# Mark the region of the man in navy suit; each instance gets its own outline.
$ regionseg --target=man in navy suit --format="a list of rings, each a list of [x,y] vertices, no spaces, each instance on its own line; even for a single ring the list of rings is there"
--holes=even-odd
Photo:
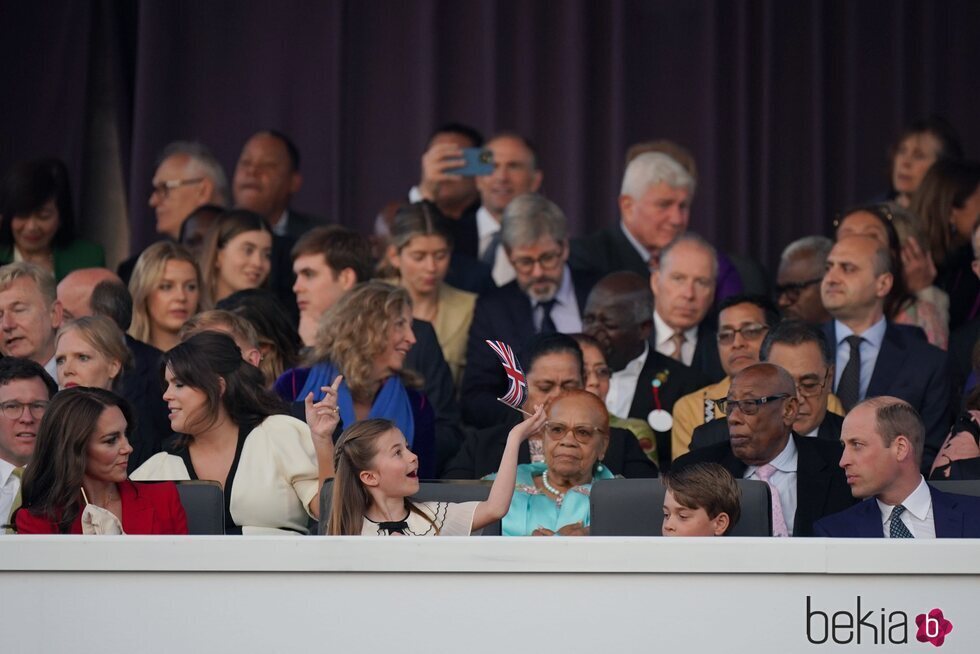
[[[887,248],[868,236],[851,236],[839,239],[828,256],[825,275],[821,285],[821,295],[824,305],[835,320],[825,324],[825,333],[836,354],[834,390],[847,411],[866,397],[893,395],[911,404],[922,416],[926,431],[922,469],[928,472],[949,428],[949,381],[945,353],[927,342],[918,328],[891,323],[884,315],[884,302],[892,287],[893,278],[891,258]]]
[[[816,535],[833,537],[902,538],[980,538],[980,498],[944,493],[928,485],[920,472],[925,431],[921,419],[909,403],[894,397],[883,396],[867,400],[854,407],[844,421],[841,439],[845,447],[840,462],[854,496],[866,499],[859,504],[818,521],[813,528]]]
[[[463,421],[477,428],[490,427],[508,419],[512,410],[496,400],[507,390],[507,378],[498,358],[485,341],[500,340],[511,346],[520,359],[524,345],[537,333],[577,333],[582,331],[581,315],[590,286],[588,279],[572,273],[566,264],[568,256],[567,221],[561,209],[541,195],[529,192],[512,200],[504,213],[501,232],[504,249],[517,274],[515,280],[480,297],[477,302],[469,335],[462,386]]]

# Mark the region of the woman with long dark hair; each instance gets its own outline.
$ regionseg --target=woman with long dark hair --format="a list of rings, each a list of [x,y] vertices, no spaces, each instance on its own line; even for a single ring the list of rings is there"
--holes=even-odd
[[[163,354],[166,400],[172,430],[181,436],[173,452],[154,455],[132,474],[134,479],[153,480],[203,479],[216,481],[224,487],[226,533],[273,533],[279,531],[308,533],[309,518],[318,516],[318,498],[323,479],[333,475],[331,440],[336,424],[336,391],[329,386],[322,390],[326,399],[314,404],[311,398],[306,397],[307,419],[311,426],[285,414],[285,405],[265,386],[262,371],[242,359],[241,352],[231,337],[222,333],[205,331],[197,334]]]
[[[209,229],[204,241],[201,264],[206,296],[212,304],[240,290],[257,288],[265,285],[271,271],[271,255],[273,243],[273,233],[261,216],[248,210],[238,209],[224,212]]]
[[[141,484],[130,481],[126,474],[129,455],[133,450],[129,443],[133,422],[128,403],[109,391],[97,388],[77,387],[58,392],[45,410],[38,433],[34,455],[23,476],[22,507],[16,514],[15,522],[18,533],[74,533],[187,534],[186,517],[174,484]],[[36,410],[25,406],[23,410]]]

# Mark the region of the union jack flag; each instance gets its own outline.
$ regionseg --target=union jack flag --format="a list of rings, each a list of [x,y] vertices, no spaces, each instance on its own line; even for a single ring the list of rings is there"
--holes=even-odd
[[[490,346],[500,359],[505,372],[508,378],[508,392],[498,400],[520,411],[527,397],[527,385],[525,376],[511,347],[502,341],[496,341],[486,340],[486,343]]]

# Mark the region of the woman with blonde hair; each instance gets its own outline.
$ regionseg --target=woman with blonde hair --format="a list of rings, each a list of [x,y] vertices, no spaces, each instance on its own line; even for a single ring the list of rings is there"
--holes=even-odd
[[[340,374],[343,378],[338,390],[338,403],[341,429],[368,418],[385,418],[393,422],[404,435],[410,448],[419,455],[419,478],[434,478],[436,466],[434,414],[428,399],[420,391],[421,383],[415,374],[403,369],[405,356],[415,342],[412,326],[412,303],[407,290],[378,281],[359,284],[322,315],[309,361],[311,367],[287,370],[273,386],[280,397],[293,402],[303,401],[311,392],[315,401],[322,400],[324,389]]]
[[[132,366],[132,356],[126,344],[124,335],[115,322],[104,316],[86,316],[63,324],[56,336],[56,349],[55,358],[59,388],[64,389],[76,386],[101,388],[107,390],[117,390],[124,371]]]
[[[426,201],[402,207],[397,213],[390,231],[390,243],[387,249],[386,261],[398,283],[406,289],[411,297],[414,317],[432,323],[439,343],[453,376],[454,383],[459,387],[464,367],[468,333],[473,317],[477,295],[456,288],[445,283],[452,253],[453,241],[446,221]]]
[[[201,294],[203,283],[200,269],[194,257],[186,248],[173,242],[163,241],[149,246],[138,258],[129,283],[129,289],[133,303],[132,321],[128,333],[134,338],[149,344],[163,351],[167,351],[179,343],[179,332],[185,321],[200,310],[210,308],[210,304]]]
[[[207,231],[202,251],[201,266],[205,282],[205,293],[210,303],[214,303],[240,290],[258,288],[267,283],[271,270],[271,255],[274,235],[265,220],[256,213],[241,208],[223,213]]]

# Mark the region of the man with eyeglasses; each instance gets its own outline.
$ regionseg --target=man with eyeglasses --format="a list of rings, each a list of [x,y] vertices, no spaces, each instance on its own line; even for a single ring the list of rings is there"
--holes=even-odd
[[[7,532],[4,526],[10,523],[10,515],[20,506],[21,478],[24,468],[29,464],[34,452],[36,437],[40,420],[52,395],[57,392],[57,384],[38,363],[27,359],[9,357],[0,360],[0,534]]]
[[[794,378],[799,408],[793,427],[794,433],[804,436],[824,439],[835,443],[839,441],[844,412],[839,400],[831,391],[834,369],[834,354],[818,326],[796,320],[784,320],[769,330],[762,343],[759,353],[760,361],[772,363],[783,368]],[[729,437],[727,420],[720,418],[695,428],[689,448],[693,450],[716,443],[727,441]]]
[[[777,275],[775,294],[777,303],[785,318],[800,320],[813,324],[821,324],[830,319],[830,315],[824,307],[820,294],[820,286],[823,276],[827,257],[834,244],[829,238],[821,236],[807,236],[790,243],[782,252]]]
[[[166,146],[160,155],[152,181],[148,204],[154,210],[156,218],[155,231],[162,236],[177,242],[183,221],[196,209],[206,204],[226,207],[230,196],[227,178],[221,165],[208,148],[201,143],[184,141],[175,141]],[[128,282],[139,254],[119,264],[117,271],[124,282]]]
[[[689,452],[674,462],[675,470],[699,462],[719,463],[735,477],[763,481],[769,485],[772,493],[773,536],[813,536],[813,521],[850,507],[855,502],[842,471],[837,464],[842,452],[840,444],[816,438],[808,438],[792,433],[799,407],[795,382],[788,372],[770,363],[760,363],[748,367],[735,375],[724,401],[730,440]]]
[[[592,280],[586,276],[571,272],[566,264],[568,253],[567,220],[559,207],[539,194],[527,193],[512,199],[504,212],[501,233],[504,249],[516,272],[516,280],[479,296],[470,329],[462,387],[463,421],[475,427],[488,427],[505,421],[510,410],[495,399],[506,393],[507,379],[494,352],[486,345],[486,340],[500,340],[512,346],[519,357],[524,344],[536,333],[576,333],[582,330],[581,314]]]
[[[679,399],[674,406],[670,452],[673,460],[689,451],[695,428],[717,419],[722,419],[725,415],[717,400],[724,398],[729,389],[732,376],[749,366],[759,362],[759,352],[764,336],[779,322],[779,315],[775,306],[765,295],[742,294],[729,297],[722,302],[719,314],[719,328],[715,339],[718,355],[726,376],[718,382],[699,389]]]

